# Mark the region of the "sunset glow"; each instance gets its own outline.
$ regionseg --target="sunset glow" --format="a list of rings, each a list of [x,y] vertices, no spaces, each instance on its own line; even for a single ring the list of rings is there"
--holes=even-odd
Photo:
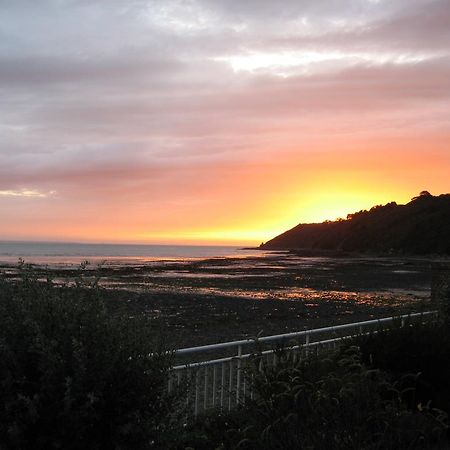
[[[185,2],[163,0],[127,2],[51,1],[36,2],[3,2],[0,7],[0,240],[44,240],[55,241],[256,245],[299,223],[345,218],[347,214],[391,201],[404,204],[423,189],[438,194],[450,192],[450,6],[448,0],[378,1],[359,0],[355,2],[189,0]]]

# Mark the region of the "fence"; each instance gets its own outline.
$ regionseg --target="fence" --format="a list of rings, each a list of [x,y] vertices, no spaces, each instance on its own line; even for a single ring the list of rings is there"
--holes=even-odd
[[[245,369],[250,357],[256,354],[261,355],[260,363],[277,365],[277,349],[283,349],[291,353],[294,360],[306,356],[312,351],[317,352],[336,348],[344,339],[363,334],[374,333],[387,326],[397,323],[401,326],[414,321],[421,321],[425,318],[429,319],[437,316],[437,311],[426,312],[346,324],[264,337],[179,349],[174,352],[178,364],[172,367],[168,383],[169,392],[178,387],[185,389],[188,414],[196,416],[200,413],[210,409],[219,408],[223,410],[230,410],[239,404],[244,402],[247,397],[252,398],[253,394],[249,389],[249,381]]]

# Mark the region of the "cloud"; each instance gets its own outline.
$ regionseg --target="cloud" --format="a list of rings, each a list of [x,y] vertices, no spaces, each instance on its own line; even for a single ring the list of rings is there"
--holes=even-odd
[[[73,86],[74,83],[92,85],[100,85],[107,80],[109,84],[113,85],[117,83],[121,86],[125,79],[129,83],[139,83],[144,81],[149,84],[168,77],[174,72],[183,68],[180,61],[147,58],[141,59],[125,54],[122,59],[114,58],[105,58],[99,59],[95,58],[34,56],[26,56],[9,55],[3,57],[0,69],[0,83],[6,87],[50,85],[54,87]]]
[[[56,192],[55,191],[43,192],[33,189],[24,189],[26,188],[19,190],[0,190],[0,197],[14,197],[37,198],[46,198],[55,194]]]
[[[291,157],[296,161],[315,152],[331,153],[356,146],[363,155],[370,143],[384,139],[432,142],[450,135],[448,112],[450,105],[450,10],[447,0],[337,1],[329,0],[243,0],[166,0],[100,1],[77,0],[57,1],[56,0],[0,2],[0,69],[0,177],[2,197],[26,197],[24,186],[34,187],[28,191],[52,204],[47,210],[58,211],[53,203],[66,198],[62,221],[71,203],[79,214],[85,202],[112,211],[117,201],[131,202],[137,210],[147,211],[151,202],[160,206],[151,209],[156,222],[164,213],[164,204],[175,204],[181,197],[185,205],[209,205],[216,188],[225,199],[227,190],[218,186],[221,175],[238,173],[226,204],[230,211],[237,196],[232,191],[247,189],[246,170],[253,172],[257,162],[275,166],[278,159]],[[12,219],[23,214],[18,206],[10,214]],[[390,146],[384,142],[379,152]],[[45,213],[36,209],[37,218]]]

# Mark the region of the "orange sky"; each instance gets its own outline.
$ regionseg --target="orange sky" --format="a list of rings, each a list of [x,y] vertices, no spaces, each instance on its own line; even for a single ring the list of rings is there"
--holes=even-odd
[[[101,203],[87,189],[81,200],[56,193],[43,198],[27,197],[3,198],[3,202],[9,206],[13,215],[20,213],[22,220],[3,227],[5,238],[16,239],[63,240],[97,242],[129,242],[252,245],[265,241],[300,222],[314,222],[344,217],[349,213],[394,200],[400,203],[406,203],[423,188],[436,194],[445,192],[448,185],[449,159],[445,149],[427,153],[420,148],[411,150],[412,143],[402,142],[409,147],[407,153],[387,145],[383,153],[378,152],[381,144],[367,145],[364,153],[357,151],[319,151],[306,155],[288,151],[274,160],[268,157],[258,162],[237,163],[208,168],[208,176],[191,179],[189,185],[176,186],[164,195],[156,185],[157,197],[149,201],[145,201],[146,194],[152,191],[152,187],[138,183],[125,191],[115,190],[111,193],[113,201]],[[198,175],[206,168],[197,168]],[[40,216],[39,222],[33,221]]]
[[[24,240],[255,245],[301,222],[319,222],[392,201],[404,204],[424,189],[436,195],[450,192],[450,9],[446,0],[381,2],[362,0],[348,3],[291,1],[239,2],[196,0],[185,2],[160,0],[103,6],[101,2],[45,2],[24,7],[21,2],[0,5],[4,24],[0,46],[0,91],[2,95],[0,122],[0,240]]]

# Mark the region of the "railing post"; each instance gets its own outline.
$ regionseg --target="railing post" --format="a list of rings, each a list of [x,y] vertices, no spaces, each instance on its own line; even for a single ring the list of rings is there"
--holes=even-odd
[[[187,410],[189,408],[190,400],[191,389],[190,384],[192,381],[192,375],[189,369],[187,367],[186,372],[186,406]]]
[[[217,370],[217,366],[215,363],[213,366],[213,384],[212,399],[212,403],[214,409],[216,405],[216,386]]]
[[[173,375],[171,371],[169,371],[168,388],[168,393],[170,394],[172,390],[172,387]]]
[[[232,402],[232,398],[233,380],[233,359],[230,360],[229,377],[229,391],[228,406],[228,410],[231,411]]]
[[[309,352],[309,348],[308,347],[310,342],[310,338],[309,331],[305,334],[305,356],[308,356]]]
[[[243,404],[245,404],[246,398],[246,389],[247,381],[245,376],[244,375],[243,382]]]
[[[222,410],[224,405],[224,400],[225,382],[225,362],[223,362],[221,366],[221,383],[220,402],[220,406]]]
[[[240,344],[238,347],[238,351],[237,358],[238,356],[237,367],[237,373],[236,392],[236,404],[238,404],[240,399],[240,395],[241,375],[241,371],[242,359],[241,361],[242,353],[242,347]]]
[[[198,414],[199,400],[199,374],[198,370],[196,370],[195,375],[195,396],[194,411],[194,415],[196,418]]]
[[[204,400],[203,405],[204,411],[206,411],[208,406],[208,366],[205,366],[204,371],[205,369],[204,384]]]

